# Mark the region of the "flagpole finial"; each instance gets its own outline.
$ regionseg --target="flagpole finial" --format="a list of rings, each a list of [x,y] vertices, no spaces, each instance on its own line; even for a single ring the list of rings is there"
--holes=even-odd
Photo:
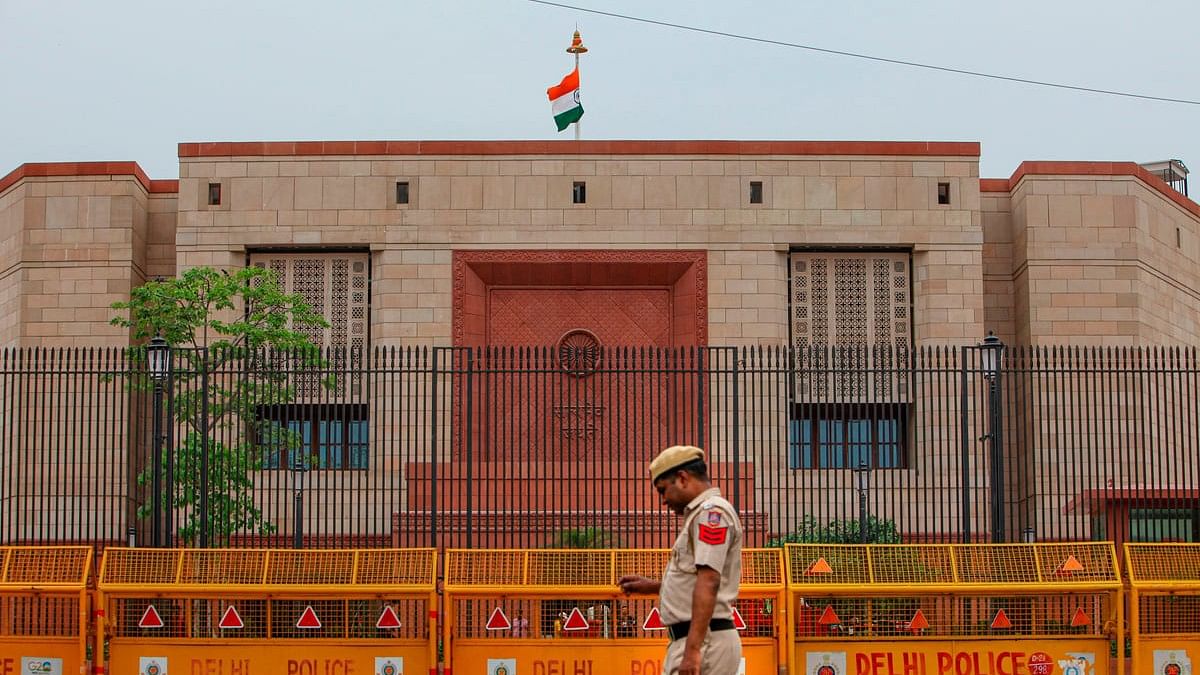
[[[580,33],[577,29],[574,33],[571,45],[566,49],[566,53],[577,54],[587,53],[588,49],[583,45]]]

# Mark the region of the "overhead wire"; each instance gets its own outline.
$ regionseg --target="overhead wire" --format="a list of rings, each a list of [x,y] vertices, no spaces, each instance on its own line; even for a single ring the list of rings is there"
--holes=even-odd
[[[897,65],[1029,85],[1161,102],[1200,106],[1200,100],[1195,100],[1135,93],[1032,79],[971,70],[839,50],[712,29],[589,8],[548,0],[527,0],[527,2],[636,22],[709,35],[765,44]]]

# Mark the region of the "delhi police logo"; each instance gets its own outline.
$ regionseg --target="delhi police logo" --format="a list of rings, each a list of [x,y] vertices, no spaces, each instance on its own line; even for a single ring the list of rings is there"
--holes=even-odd
[[[809,652],[807,655],[805,675],[846,675],[846,652]]]
[[[395,656],[389,657],[386,656],[382,657],[375,657],[375,666],[373,671],[374,675],[404,675],[404,665],[402,657]]]

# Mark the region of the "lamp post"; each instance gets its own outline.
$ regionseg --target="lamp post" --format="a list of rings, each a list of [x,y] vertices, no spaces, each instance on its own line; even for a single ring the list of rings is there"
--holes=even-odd
[[[989,443],[991,476],[992,543],[1002,543],[1005,539],[1005,515],[1004,511],[1005,481],[1002,426],[1000,412],[1001,378],[1005,346],[999,338],[990,331],[979,346],[981,367],[984,376],[988,382],[988,427],[987,436]]]
[[[303,500],[304,482],[309,468],[298,452],[291,467],[294,485],[294,549],[303,549]]]
[[[162,418],[164,382],[171,372],[171,349],[169,344],[160,334],[151,339],[147,348],[147,354],[149,373],[153,383],[153,402],[152,441],[154,486],[153,491],[153,509],[152,538],[153,546],[158,547],[163,545],[162,533],[163,507],[162,498],[163,430],[164,426]]]
[[[868,496],[870,468],[865,460],[859,462],[858,468],[853,469],[854,475],[859,498],[859,517],[860,543],[864,545],[868,543]]]

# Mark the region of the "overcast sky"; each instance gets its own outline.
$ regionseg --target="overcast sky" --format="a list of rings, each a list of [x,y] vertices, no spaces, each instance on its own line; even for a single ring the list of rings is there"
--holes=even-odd
[[[1178,157],[1200,173],[1200,106],[1118,98],[967,77],[693,33],[513,0],[446,0],[234,2],[0,0],[0,63],[4,64],[0,106],[0,176],[26,161],[137,160],[152,178],[175,178],[177,142],[246,140],[569,139],[572,132],[556,133],[545,91],[572,67],[566,48],[577,21],[590,50],[581,65],[584,139],[963,140],[982,142],[981,174],[1006,178],[1023,159],[1147,161]],[[900,1],[565,0],[571,4],[782,41],[1020,77],[1200,101],[1199,43],[1200,1],[1138,3],[1113,0]]]

